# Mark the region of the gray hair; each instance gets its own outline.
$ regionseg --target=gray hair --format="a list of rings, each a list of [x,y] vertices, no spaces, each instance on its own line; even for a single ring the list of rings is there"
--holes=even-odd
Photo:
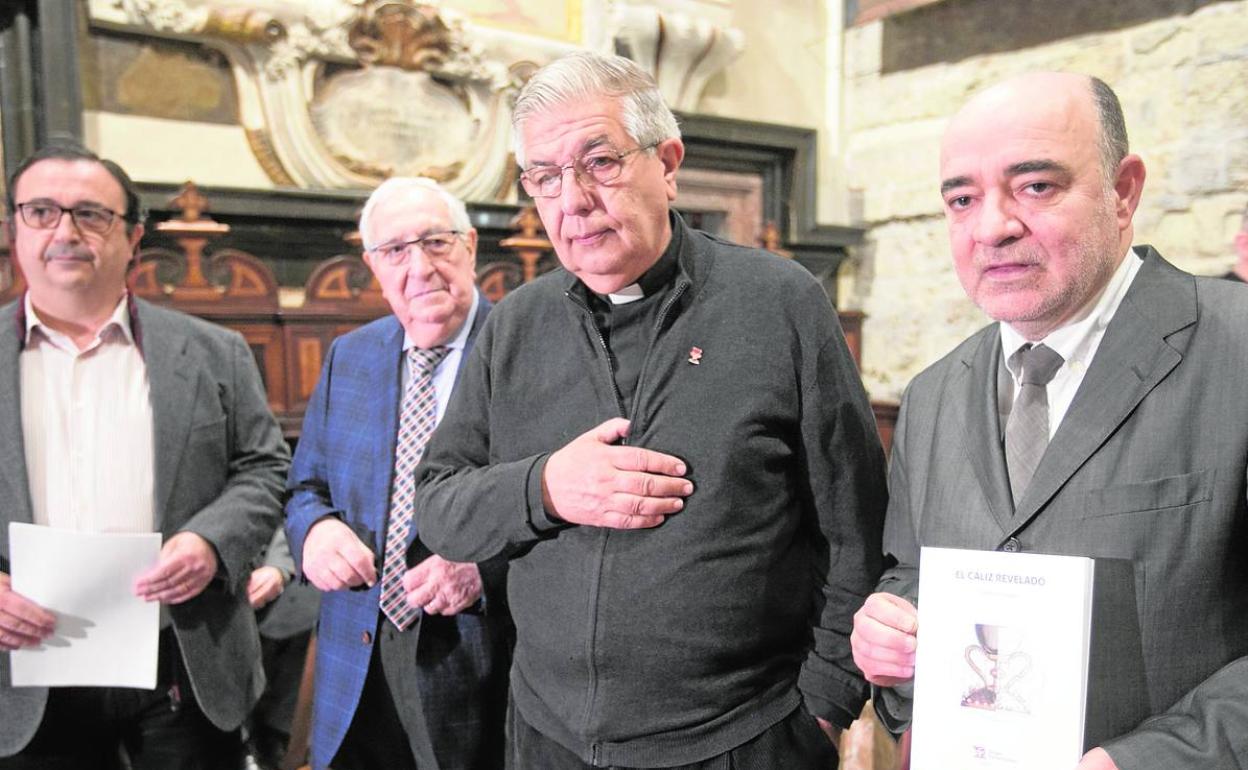
[[[606,56],[590,52],[576,52],[553,61],[536,72],[518,95],[512,117],[514,151],[518,163],[523,169],[525,161],[522,133],[525,122],[534,115],[558,105],[601,97],[617,99],[620,105],[624,127],[631,139],[643,147],[681,136],[676,118],[664,102],[655,80],[631,60],[618,56]]]
[[[432,192],[438,195],[446,205],[453,229],[463,232],[467,232],[473,229],[464,203],[435,180],[425,177],[393,177],[386,180],[371,193],[364,206],[360,216],[359,227],[361,237],[366,238],[373,211],[382,200],[408,192],[419,190]],[[369,250],[377,245],[364,242],[364,250]]]
[[[1098,142],[1105,175],[1112,182],[1119,165],[1129,152],[1129,145],[1125,121],[1119,99],[1111,87],[1100,78],[1090,77],[1090,83],[1093,100],[1098,112],[1100,128]]]

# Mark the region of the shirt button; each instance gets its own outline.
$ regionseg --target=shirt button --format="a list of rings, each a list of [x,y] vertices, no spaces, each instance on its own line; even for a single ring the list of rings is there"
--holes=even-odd
[[[361,633],[361,642],[366,645],[371,644],[372,640],[372,633],[366,630]]]
[[[1001,547],[1002,551],[1013,553],[1022,551],[1022,547],[1020,541],[1014,537],[1010,537]]]

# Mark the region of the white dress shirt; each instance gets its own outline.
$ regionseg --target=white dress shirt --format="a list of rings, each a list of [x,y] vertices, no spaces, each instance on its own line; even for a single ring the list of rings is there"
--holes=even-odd
[[[1065,416],[1103,338],[1106,329],[1113,318],[1142,264],[1142,260],[1130,249],[1100,294],[1093,298],[1067,323],[1035,343],[1045,345],[1062,356],[1064,362],[1048,385],[1047,392],[1049,411],[1049,437],[1053,437]],[[1008,404],[1003,404],[1003,413],[1007,415],[1020,386],[1021,365],[1016,369],[1009,363],[1014,353],[1029,341],[1006,323],[1000,323],[1000,333],[1003,357],[1011,376],[1012,386]]]
[[[450,399],[469,334],[478,311],[479,296],[474,290],[472,304],[457,335],[445,345],[450,349],[448,353],[442,360],[435,371],[433,379],[437,402],[436,409],[436,420],[440,423]],[[405,331],[403,350],[405,354],[404,364],[401,368],[400,399],[404,393],[411,374],[406,363],[406,352],[416,346]]]
[[[21,416],[26,464],[35,524],[79,531],[140,533],[154,531],[154,450],[153,417],[147,371],[131,327],[127,300],[124,296],[91,343],[81,352],[71,339],[42,323],[27,294],[25,300],[25,340],[19,357]]]

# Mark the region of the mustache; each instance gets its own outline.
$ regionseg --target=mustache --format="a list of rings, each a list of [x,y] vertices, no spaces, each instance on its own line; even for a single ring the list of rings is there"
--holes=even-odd
[[[43,262],[58,260],[83,261],[90,262],[94,260],[94,256],[89,249],[79,246],[51,246],[43,253]]]
[[[1044,262],[1043,256],[1030,249],[1007,249],[995,249],[979,254],[975,260],[976,267],[980,270],[990,269],[1004,265],[1015,265],[1032,266]]]

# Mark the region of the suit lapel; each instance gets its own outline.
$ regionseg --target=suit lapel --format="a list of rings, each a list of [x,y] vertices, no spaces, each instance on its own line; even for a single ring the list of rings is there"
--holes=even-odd
[[[10,437],[0,442],[0,477],[9,490],[4,505],[7,514],[3,517],[6,522],[31,522],[33,517],[21,422],[19,339],[12,321],[16,305],[5,305],[0,314],[0,395],[0,436]],[[0,538],[7,542],[7,528]]]
[[[1167,338],[1197,321],[1194,279],[1170,266],[1153,249],[1145,247],[1145,262],[1106,331],[1092,363],[1068,411],[1042,459],[1012,522],[1014,531],[1026,525],[1096,451],[1147,396],[1181,361],[1183,345]]]
[[[153,416],[155,471],[154,486],[155,521],[158,532],[164,529],[166,511],[181,458],[187,441],[196,395],[195,368],[187,350],[187,339],[180,326],[156,320],[147,304],[138,301],[138,315],[142,336],[143,355],[148,375]]]
[[[383,554],[390,502],[390,492],[393,479],[399,412],[401,408],[401,368],[404,364],[402,351],[404,336],[401,324],[392,316],[390,325],[377,340],[377,349],[370,361],[362,363],[372,371],[365,382],[380,384],[382,391],[374,402],[378,411],[375,422],[379,429],[374,432],[374,457],[379,459],[383,465],[373,476],[376,481],[373,491],[377,541],[373,544],[379,556]]]
[[[962,410],[960,418],[965,427],[965,447],[971,467],[987,501],[993,518],[1004,532],[1010,530],[1013,506],[1001,443],[997,394],[997,380],[1000,352],[1000,339],[998,327],[994,325],[980,335],[979,344],[967,350],[963,363],[964,367],[957,376],[968,379],[965,383],[952,382],[949,392],[967,392],[967,400],[956,407]]]

